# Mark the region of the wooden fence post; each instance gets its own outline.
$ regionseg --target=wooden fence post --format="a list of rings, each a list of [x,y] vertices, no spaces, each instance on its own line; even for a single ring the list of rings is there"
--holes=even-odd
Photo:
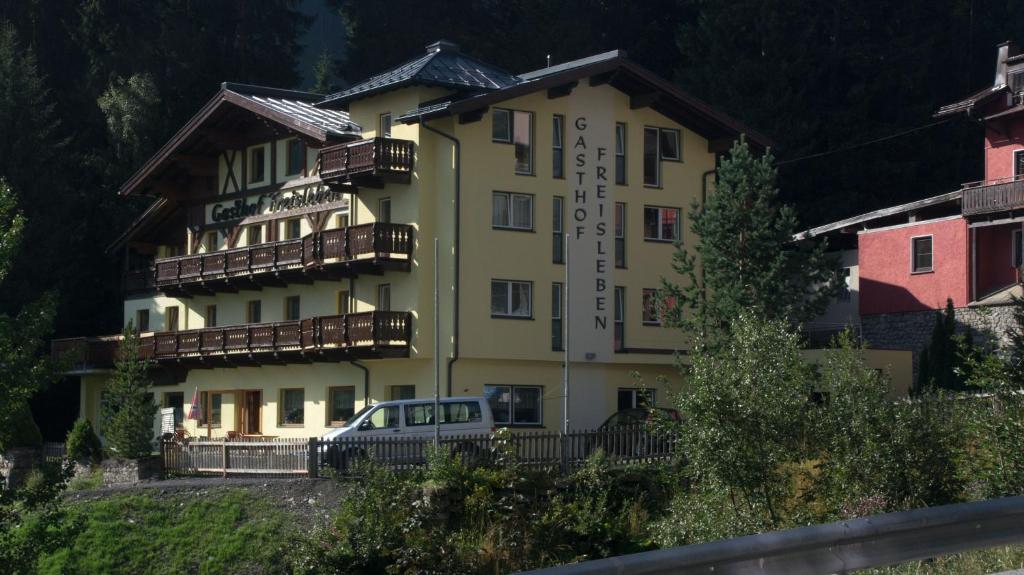
[[[229,464],[228,445],[227,441],[222,442],[222,464],[223,474],[222,476],[226,478],[227,476]]]
[[[319,440],[315,437],[310,437],[308,443],[307,468],[307,474],[309,478],[316,478],[318,475],[318,450]]]

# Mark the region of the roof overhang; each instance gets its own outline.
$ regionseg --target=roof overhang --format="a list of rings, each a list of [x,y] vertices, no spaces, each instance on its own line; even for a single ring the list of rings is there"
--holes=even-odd
[[[476,112],[503,101],[546,89],[557,88],[588,77],[592,84],[607,83],[637,99],[637,106],[647,106],[708,138],[710,147],[723,152],[739,135],[744,134],[751,144],[762,149],[774,145],[769,138],[710,106],[627,58],[622,51],[612,51],[603,54],[521,75],[524,81],[509,87],[429,106],[403,114],[397,121],[411,124],[435,118]]]
[[[324,143],[332,136],[338,136],[317,125],[290,114],[285,113],[259,102],[250,96],[257,95],[281,98],[302,98],[314,100],[319,96],[292,91],[224,83],[219,91],[140,168],[119,189],[119,195],[143,194],[148,192],[163,169],[177,161],[175,157],[182,149],[203,138],[202,128],[229,113],[251,113],[253,118],[258,118],[271,123],[282,131],[287,131],[314,143]]]
[[[794,239],[799,240],[825,235],[835,232],[841,232],[865,227],[869,222],[885,223],[884,219],[916,212],[928,208],[933,208],[948,204],[952,207],[963,197],[963,189],[916,201],[869,212],[813,228],[796,234]]]

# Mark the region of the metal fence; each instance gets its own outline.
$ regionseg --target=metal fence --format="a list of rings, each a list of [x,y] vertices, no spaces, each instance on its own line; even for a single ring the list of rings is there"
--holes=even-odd
[[[526,572],[518,575],[617,575],[621,574],[668,575],[708,574],[729,575],[749,574],[778,575],[797,573],[807,575],[844,573],[931,558],[943,555],[1024,542],[1024,496],[906,511],[706,543],[595,560]]]
[[[316,476],[328,468],[342,474],[351,473],[360,460],[373,460],[395,470],[410,470],[426,465],[433,439],[429,433],[415,436],[340,438],[328,441],[317,438],[301,439],[204,439],[164,440],[159,447],[166,475],[209,475]],[[575,432],[568,434],[540,431],[509,434],[478,434],[446,435],[441,438],[441,447],[449,454],[470,465],[513,463],[527,469],[570,472],[600,451],[612,466],[673,460],[678,452],[678,435],[673,431],[660,431],[641,426]]]
[[[67,458],[67,451],[65,443],[57,442],[44,442],[42,452],[44,461],[51,462],[61,462]]]

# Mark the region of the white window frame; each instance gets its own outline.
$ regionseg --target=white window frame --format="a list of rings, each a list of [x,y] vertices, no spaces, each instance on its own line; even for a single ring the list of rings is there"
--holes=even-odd
[[[492,135],[491,133],[492,142],[497,143],[511,144],[513,139],[512,132],[512,110],[501,108],[493,108],[491,116],[492,120]],[[503,113],[506,127],[507,137],[506,139],[495,138],[494,131],[494,123],[498,121],[498,115]]]
[[[617,252],[613,254],[615,257],[615,268],[624,269],[628,267],[628,261],[626,255],[626,229],[627,223],[626,218],[627,210],[625,202],[616,202],[614,207],[613,220],[614,249],[618,250],[619,240],[621,240],[622,248],[622,261],[620,266]]]
[[[285,157],[284,160],[284,169],[286,177],[299,176],[304,176],[306,168],[306,160],[307,150],[304,142],[298,138],[292,138],[285,141],[284,150]],[[291,147],[294,143],[298,143],[301,148],[302,153],[298,170],[294,171],[289,171],[289,165],[292,158]]]
[[[390,112],[384,112],[379,115],[379,121],[378,125],[379,131],[379,137],[389,138],[391,137],[392,123],[392,116]]]
[[[552,224],[553,242],[552,252],[553,258],[553,263],[560,264],[564,264],[565,260],[565,239],[564,234],[565,206],[564,197],[560,196],[554,196],[552,204],[553,212]],[[556,245],[559,248],[557,256],[554,252]]]
[[[552,117],[552,177],[556,179],[565,179],[565,163],[564,140],[565,132],[564,125],[564,116],[555,113]],[[555,174],[555,164],[559,166],[561,172],[560,176]]]
[[[910,238],[910,270],[911,274],[918,274],[933,273],[935,268],[935,252],[934,239],[932,234],[926,234],[924,235],[914,236]],[[926,269],[916,269],[916,247],[918,240],[922,240],[924,239],[928,239],[931,247],[930,254],[931,265]]]
[[[558,346],[552,345],[552,351],[564,351],[565,342],[564,337],[563,309],[564,307],[564,285],[560,282],[552,282],[551,315],[552,324],[557,321],[559,326]],[[554,337],[554,329],[552,329],[552,337]]]
[[[261,144],[246,148],[246,172],[243,176],[245,180],[247,188],[257,187],[269,184],[270,164],[270,148],[269,144]],[[257,150],[261,150],[263,157],[263,172],[259,180],[253,180],[253,164],[252,160],[253,154]]]
[[[1014,172],[1013,175],[1015,180],[1024,178],[1024,171],[1019,171],[1020,167],[1024,166],[1024,150],[1016,150],[1013,154],[1013,168]]]
[[[297,295],[290,295],[285,297],[284,308],[284,321],[297,321],[301,319],[301,296]],[[294,317],[290,317],[291,305],[293,301],[295,302],[296,312]]]
[[[391,286],[388,282],[382,284],[378,284],[377,291],[377,311],[391,311]]]
[[[625,323],[626,307],[625,286],[615,286],[613,293],[613,325],[617,330],[621,325],[621,330],[622,334],[619,341],[620,345],[615,350],[620,351],[625,348]],[[613,342],[614,340],[614,331],[613,333]]]
[[[615,126],[615,154],[616,160],[615,183],[618,185],[628,185],[628,167],[626,151],[627,143],[627,124],[619,121]],[[618,158],[622,157],[621,182],[620,179],[620,174],[617,169],[618,165]]]
[[[662,184],[661,155],[660,142],[660,132],[659,128],[648,126],[644,126],[643,130],[642,151],[642,163],[644,172],[642,173],[643,185],[650,188],[660,188]],[[647,157],[647,136],[648,132],[655,132],[655,182],[651,183],[647,181],[646,167]]]
[[[529,134],[528,143],[529,147],[528,170],[521,170],[517,164],[515,170],[515,175],[525,175],[532,176],[535,172],[535,159],[536,155],[535,150],[536,147],[535,142],[535,124],[534,113],[529,111],[513,110],[511,115],[512,119],[512,124],[511,139],[513,146],[515,145],[517,132],[515,128],[516,122],[516,117],[520,115],[527,115],[529,122]]]
[[[643,288],[641,292],[641,317],[642,325],[647,326],[653,326],[657,327],[662,325],[660,314],[657,313],[656,305],[654,310],[656,315],[658,316],[656,320],[649,320],[644,317],[644,314],[647,307],[645,300],[648,293],[651,293],[652,297],[656,298],[657,294],[657,288]]]
[[[491,279],[491,290],[489,294],[489,304],[492,318],[503,319],[533,319],[533,281],[498,279]],[[527,286],[527,309],[525,314],[519,313],[520,314],[513,313],[513,298],[514,286],[518,284]],[[496,312],[493,306],[493,293],[495,284],[505,284],[506,288],[505,300],[505,312]]]
[[[544,387],[536,385],[517,385],[495,384],[488,384],[484,386],[484,394],[486,398],[488,388],[507,388],[507,392],[509,396],[508,406],[508,412],[505,414],[494,413],[494,420],[496,425],[512,427],[521,426],[539,426],[543,425],[544,417]],[[538,416],[536,420],[532,421],[515,421],[515,413],[516,391],[526,389],[538,391]]]
[[[657,128],[659,132],[658,147],[658,156],[660,161],[667,161],[682,162],[683,158],[682,143],[682,135],[680,130],[669,128]],[[665,155],[665,150],[663,146],[661,146],[661,139],[664,133],[674,136],[676,146],[677,156],[675,157]]]
[[[528,194],[510,192],[494,191],[492,194],[492,229],[523,231],[533,231],[534,227],[534,195]],[[529,201],[528,225],[524,226],[519,226],[515,225],[517,212],[515,210],[518,200],[524,199]],[[497,220],[501,219],[494,209],[497,200],[504,198],[505,208],[508,217],[508,221],[503,223]]]
[[[674,242],[680,240],[682,231],[681,226],[681,221],[682,213],[680,208],[665,206],[644,205],[644,220],[643,224],[645,241],[660,242]],[[662,237],[664,219],[663,214],[663,210],[670,210],[676,212],[675,227],[675,237],[671,238]],[[653,237],[647,236],[647,221],[646,214],[648,209],[653,209],[658,210],[657,237]]]
[[[378,217],[380,222],[385,223],[390,223],[392,218],[392,201],[390,197],[383,197],[378,200]]]

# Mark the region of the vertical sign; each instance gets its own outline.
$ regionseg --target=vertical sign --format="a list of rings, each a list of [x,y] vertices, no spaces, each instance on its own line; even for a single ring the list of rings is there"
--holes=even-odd
[[[614,150],[614,97],[613,90],[580,86],[568,97],[566,146],[568,155],[567,184],[568,213],[566,229],[571,238],[572,275],[567,295],[571,300],[571,325],[570,360],[575,361],[611,361],[613,352],[614,316],[613,258],[614,254],[612,181]]]

